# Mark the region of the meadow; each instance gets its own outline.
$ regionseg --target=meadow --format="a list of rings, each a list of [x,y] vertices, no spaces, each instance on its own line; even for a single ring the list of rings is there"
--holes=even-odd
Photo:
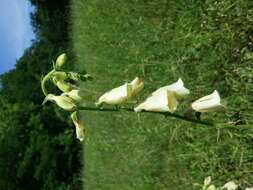
[[[153,91],[159,87],[170,84],[181,78],[191,93],[187,99],[181,103],[176,113],[183,116],[193,100],[218,90],[227,108],[225,112],[202,114],[202,120],[217,123],[214,127],[192,123],[171,117],[166,117],[150,113],[128,113],[121,111],[116,113],[83,111],[82,116],[87,126],[87,132],[84,144],[83,166],[84,190],[188,190],[199,189],[198,183],[202,184],[203,180],[206,176],[211,176],[217,185],[221,185],[230,180],[234,180],[242,187],[253,186],[253,121],[252,117],[253,109],[253,24],[253,0],[225,0],[221,1],[209,0],[83,0],[73,0],[71,7],[71,33],[73,50],[77,70],[86,71],[94,77],[93,81],[85,83],[83,87],[87,92],[87,101],[95,102],[99,96],[106,91],[131,80],[136,76],[143,76],[145,80],[145,88],[137,100],[123,106],[132,108],[137,102],[141,102]]]

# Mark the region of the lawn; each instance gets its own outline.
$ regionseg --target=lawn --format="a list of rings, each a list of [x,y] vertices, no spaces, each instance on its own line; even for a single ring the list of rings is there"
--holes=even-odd
[[[183,115],[185,111],[193,100],[211,93],[214,89],[218,90],[227,107],[226,112],[204,114],[201,119],[218,123],[216,126],[210,127],[159,115],[147,113],[139,114],[122,112],[116,113],[83,111],[82,115],[87,125],[87,133],[84,145],[84,166],[83,173],[85,190],[182,190],[198,189],[195,183],[202,183],[204,177],[211,175],[216,184],[222,184],[233,179],[243,187],[253,185],[253,121],[252,117],[253,109],[253,51],[253,0],[225,0],[221,1],[205,0],[73,0],[71,8],[72,13],[71,22],[72,44],[76,60],[76,68],[80,71],[85,70],[94,77],[94,81],[85,83],[83,87],[87,92],[87,100],[96,101],[99,96],[108,90],[131,80],[136,76],[143,76],[145,80],[145,89],[137,101],[142,101],[156,88],[173,83],[180,77],[185,82],[185,86],[191,90],[191,94],[179,107],[176,113]],[[126,107],[133,107],[135,103],[129,103]],[[228,125],[233,122],[240,125]]]

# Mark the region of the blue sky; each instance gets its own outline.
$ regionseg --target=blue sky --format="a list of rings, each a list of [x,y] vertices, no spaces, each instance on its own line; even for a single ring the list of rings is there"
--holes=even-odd
[[[15,67],[16,60],[22,56],[25,49],[31,45],[31,40],[35,38],[30,22],[30,15],[31,11],[34,11],[28,0],[0,0],[0,74],[1,74]]]

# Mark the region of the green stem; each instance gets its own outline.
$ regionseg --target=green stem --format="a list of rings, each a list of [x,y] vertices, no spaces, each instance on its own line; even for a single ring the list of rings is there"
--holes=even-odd
[[[152,113],[166,116],[167,117],[172,117],[186,121],[194,123],[199,124],[210,126],[214,126],[216,124],[208,122],[194,119],[185,117],[181,115],[176,114],[167,112],[158,112],[144,111],[140,112],[143,113]],[[130,112],[134,112],[134,110],[130,108],[122,108],[116,109],[110,108],[106,108],[88,107],[78,107],[78,110],[96,111],[109,112],[114,112],[123,111]]]
[[[51,75],[55,72],[55,69],[54,69],[51,71],[44,77],[43,78],[41,82],[41,88],[45,96],[49,95],[48,94],[48,93],[45,86],[46,82],[50,79]]]

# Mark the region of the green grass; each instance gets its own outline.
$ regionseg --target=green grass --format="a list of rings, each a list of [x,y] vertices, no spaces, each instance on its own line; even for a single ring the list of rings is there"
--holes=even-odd
[[[210,120],[218,123],[226,123],[234,119],[230,116],[238,110],[245,125],[230,126],[225,124],[221,124],[216,127],[208,127],[152,114],[118,113],[108,113],[83,111],[83,117],[87,124],[88,130],[84,146],[84,190],[186,190],[197,189],[194,183],[202,183],[204,177],[211,175],[217,184],[222,184],[229,180],[235,180],[243,186],[253,185],[253,134],[252,130],[253,96],[253,55],[252,51],[253,47],[253,2],[249,0],[229,0],[219,1],[209,0],[203,1],[191,0],[72,0],[72,38],[78,69],[85,70],[94,77],[94,81],[85,84],[83,88],[91,92],[87,94],[87,99],[94,101],[107,90],[120,85],[140,75],[145,77],[145,88],[138,101],[144,100],[151,92],[157,88],[175,82],[180,76],[191,91],[190,97],[180,105],[177,113],[182,114],[189,106],[190,102],[217,89],[228,106],[226,113],[214,113],[203,115],[203,120]],[[240,128],[249,128],[244,131]]]

